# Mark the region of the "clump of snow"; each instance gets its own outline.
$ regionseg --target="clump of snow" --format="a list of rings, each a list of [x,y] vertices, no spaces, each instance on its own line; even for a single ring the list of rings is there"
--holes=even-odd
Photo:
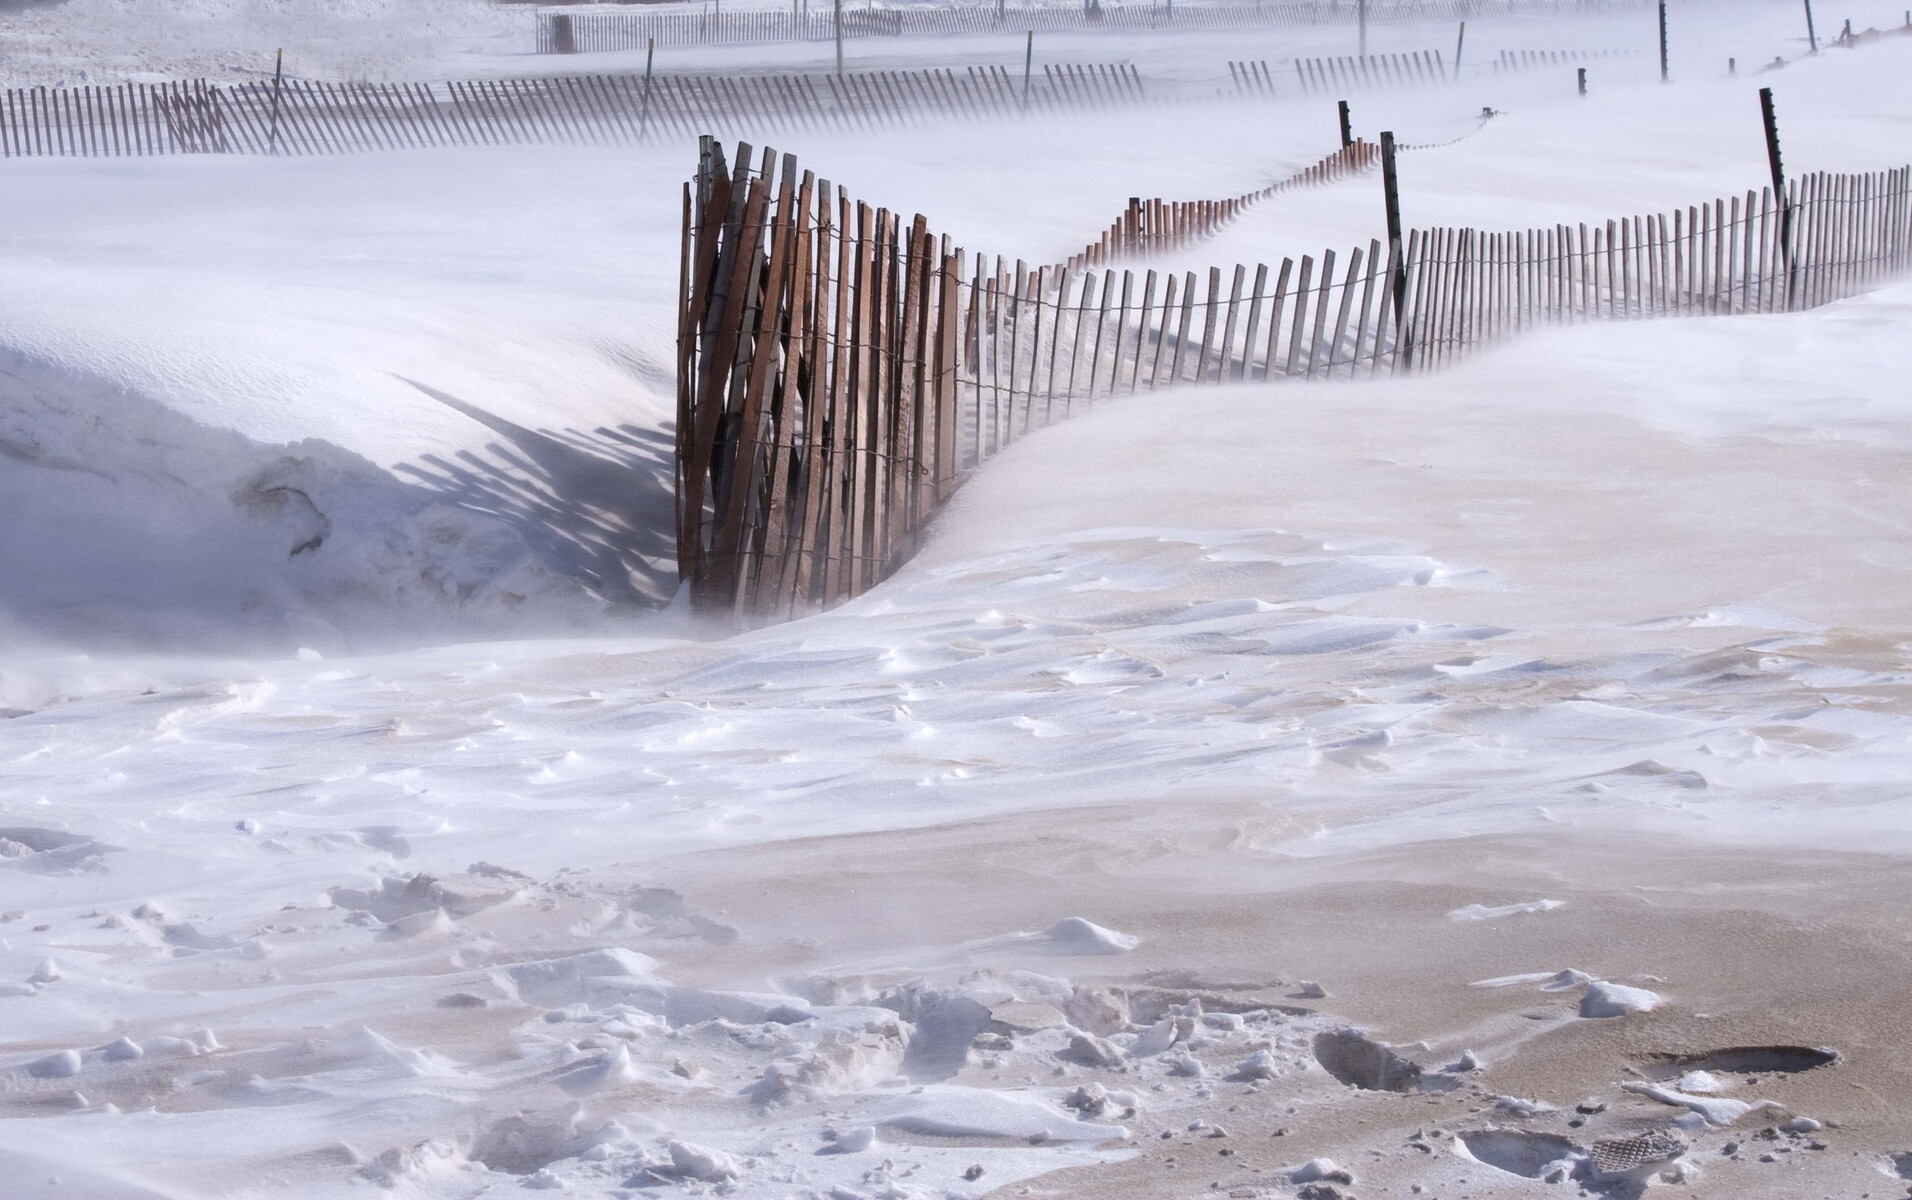
[[[78,1051],[67,1049],[35,1060],[27,1065],[27,1073],[33,1077],[46,1079],[59,1078],[68,1078],[78,1075],[82,1068],[83,1059]]]
[[[1609,1018],[1622,1017],[1632,1013],[1650,1012],[1664,1002],[1664,998],[1658,994],[1646,989],[1617,984],[1606,981],[1593,981],[1588,984],[1579,1006],[1580,1016],[1588,1018]]]
[[[708,1183],[717,1183],[737,1178],[739,1171],[736,1161],[727,1153],[698,1144],[682,1141],[672,1141],[667,1148],[673,1170],[682,1177]]]
[[[1356,1181],[1352,1173],[1338,1166],[1331,1158],[1319,1157],[1280,1172],[1290,1183],[1297,1184],[1320,1182],[1351,1184]]]
[[[839,1151],[845,1153],[858,1153],[868,1150],[877,1143],[877,1129],[870,1125],[857,1125],[837,1132],[832,1144]]]
[[[1057,922],[1045,931],[1044,935],[1059,953],[1092,955],[1124,953],[1140,945],[1140,938],[1102,927],[1080,917],[1069,917]]]
[[[1689,1123],[1713,1127],[1730,1126],[1750,1113],[1776,1107],[1772,1101],[1764,1100],[1749,1102],[1726,1098],[1691,1095],[1672,1088],[1651,1084],[1628,1082],[1621,1085],[1623,1090],[1646,1097],[1667,1105],[1686,1109],[1696,1119]]]

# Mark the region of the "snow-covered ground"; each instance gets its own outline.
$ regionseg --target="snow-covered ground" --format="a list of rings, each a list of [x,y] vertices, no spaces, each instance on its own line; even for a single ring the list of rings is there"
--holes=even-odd
[[[1912,1172],[1903,900],[1912,864],[1907,791],[1912,284],[1804,315],[1568,328],[1504,345],[1440,375],[1372,384],[1200,390],[1121,402],[1029,440],[970,480],[921,555],[876,592],[833,613],[737,636],[650,607],[670,595],[668,424],[679,195],[690,146],[264,160],[8,161],[0,178],[0,1159],[19,1194],[122,1198],[733,1194],[748,1197],[1349,1195],[1510,1196],[1637,1193],[1581,1163],[1594,1141],[1669,1129],[1691,1146],[1665,1190],[1720,1197],[1897,1195]],[[1774,83],[1794,169],[1884,168],[1907,157],[1909,37],[1751,77],[1613,69],[1582,102],[1558,71],[1355,102],[1362,128],[1454,144],[1403,158],[1410,221],[1508,225],[1620,215],[1760,185],[1756,85]],[[1333,142],[1332,105],[1300,101],[888,134],[812,134],[783,145],[869,200],[923,211],[972,247],[1048,260],[1077,248],[1131,195],[1227,196],[1317,158]],[[1376,236],[1376,184],[1360,179],[1279,197],[1171,265],[1248,261]],[[1791,5],[1688,15],[1680,36],[1723,56],[1796,55]],[[1579,27],[1481,25],[1469,42],[1572,46]]]

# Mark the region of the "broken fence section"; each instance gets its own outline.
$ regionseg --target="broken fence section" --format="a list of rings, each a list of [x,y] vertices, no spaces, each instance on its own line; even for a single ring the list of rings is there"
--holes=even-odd
[[[1263,381],[1365,378],[1442,365],[1487,342],[1536,327],[1599,319],[1773,312],[1807,308],[1859,292],[1912,263],[1912,168],[1861,175],[1807,175],[1790,181],[1783,197],[1762,190],[1668,213],[1506,232],[1443,228],[1279,263],[1182,273],[1028,265],[968,254],[915,218],[859,202],[785,158],[739,145],[734,161],[706,137],[696,182],[685,189],[678,374],[677,459],[679,568],[696,608],[759,624],[845,601],[884,579],[911,556],[928,522],[970,471],[1029,433],[1108,398],[1181,386]]]

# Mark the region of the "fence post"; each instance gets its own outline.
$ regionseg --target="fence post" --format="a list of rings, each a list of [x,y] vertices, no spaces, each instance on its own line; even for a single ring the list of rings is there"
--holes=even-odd
[[[1459,82],[1465,36],[1466,21],[1460,21],[1454,65],[1455,82]]]
[[[1587,82],[1587,72],[1586,68],[1580,67],[1577,73],[1578,94],[1585,97],[1588,93]]]
[[[1663,83],[1670,81],[1668,46],[1667,11],[1667,0],[1658,0],[1658,23],[1661,75]],[[1811,0],[1806,0],[1809,8]]]
[[[1794,288],[1794,269],[1791,231],[1792,221],[1792,207],[1788,200],[1772,91],[1770,87],[1760,88],[1759,94],[1772,183],[1775,199],[1780,206],[1780,238],[1783,269],[1786,273],[1786,305],[1788,312],[1792,308]]]
[[[1358,52],[1361,57],[1366,57],[1368,53],[1367,20],[1368,7],[1367,0],[1357,0],[1358,38],[1359,43]]]
[[[283,75],[283,50],[281,47],[276,56],[272,100],[270,115],[269,144],[269,153],[276,156],[277,152],[279,113]]]
[[[1353,145],[1353,138],[1351,128],[1351,110],[1348,102],[1344,99],[1338,102],[1339,127],[1342,147],[1346,149]]]
[[[834,0],[834,29],[836,74],[840,77],[843,73],[843,25],[842,0]]]
[[[647,133],[648,110],[650,105],[653,77],[652,72],[654,56],[655,36],[647,38],[647,53],[644,88],[640,114],[639,136],[641,141]]]
[[[1033,57],[1033,29],[1027,32],[1025,63],[1025,69],[1022,93],[1022,109],[1026,112],[1028,105],[1031,84]]]
[[[1811,0],[1804,0],[1804,6],[1811,52],[1816,55],[1817,51],[1817,45]]]
[[[1405,343],[1406,264],[1403,259],[1402,227],[1399,204],[1395,138],[1391,130],[1380,133],[1382,160],[1385,213],[1391,260],[1394,266],[1390,283],[1396,329],[1396,344],[1400,367],[1404,369],[1410,365],[1411,348]]]

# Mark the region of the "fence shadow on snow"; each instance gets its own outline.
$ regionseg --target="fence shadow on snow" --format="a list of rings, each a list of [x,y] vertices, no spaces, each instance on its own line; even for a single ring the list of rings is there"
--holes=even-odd
[[[487,427],[499,436],[481,451],[462,451],[452,460],[431,454],[394,470],[435,501],[497,518],[520,534],[546,562],[558,563],[590,584],[595,593],[617,603],[656,605],[668,600],[676,586],[672,532],[672,442],[667,434],[630,425],[556,431],[528,429],[417,381],[406,380],[422,392]]]

